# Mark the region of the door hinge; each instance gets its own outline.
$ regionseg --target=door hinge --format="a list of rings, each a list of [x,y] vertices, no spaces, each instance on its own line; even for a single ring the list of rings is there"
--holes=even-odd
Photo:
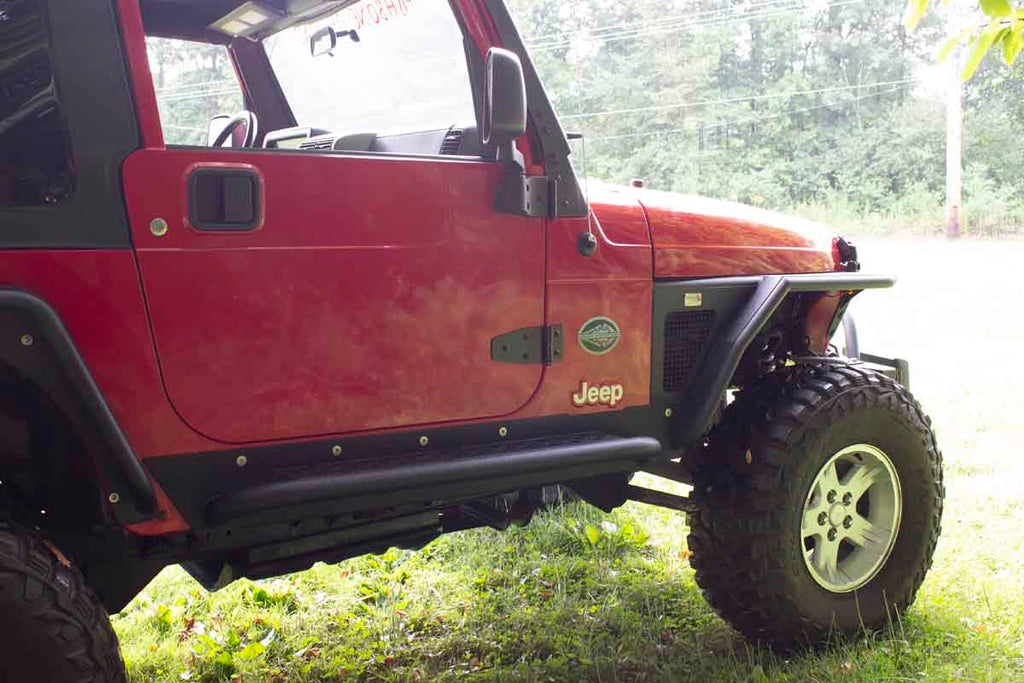
[[[520,364],[542,364],[549,365],[563,359],[563,326],[558,324],[549,326],[523,328],[495,337],[491,341],[491,359],[496,362]]]
[[[505,177],[499,189],[495,208],[501,212],[536,218],[555,218],[557,204],[557,184],[546,176],[526,176],[520,173],[509,173]]]

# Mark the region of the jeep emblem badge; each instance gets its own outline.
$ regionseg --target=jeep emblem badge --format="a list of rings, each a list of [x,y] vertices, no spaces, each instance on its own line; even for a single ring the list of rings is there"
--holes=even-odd
[[[619,342],[621,335],[619,327],[611,318],[599,316],[586,321],[580,328],[578,332],[578,340],[581,347],[590,354],[597,355],[603,355],[613,350]]]

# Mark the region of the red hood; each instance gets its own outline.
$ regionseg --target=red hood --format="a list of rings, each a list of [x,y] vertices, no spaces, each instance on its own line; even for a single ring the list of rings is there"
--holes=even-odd
[[[827,272],[835,268],[832,252],[832,237],[827,229],[810,221],[733,202],[641,189],[616,187],[590,180],[588,191],[595,214],[600,222],[606,205],[621,205],[625,195],[632,196],[643,208],[649,225],[654,252],[654,276],[675,278],[788,273]]]

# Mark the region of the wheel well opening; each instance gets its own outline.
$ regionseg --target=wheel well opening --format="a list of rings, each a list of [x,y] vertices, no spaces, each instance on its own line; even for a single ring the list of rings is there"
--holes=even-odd
[[[99,502],[100,487],[94,462],[70,419],[34,381],[7,363],[0,361],[0,514],[20,524],[56,533],[75,533],[91,529],[103,517]]]

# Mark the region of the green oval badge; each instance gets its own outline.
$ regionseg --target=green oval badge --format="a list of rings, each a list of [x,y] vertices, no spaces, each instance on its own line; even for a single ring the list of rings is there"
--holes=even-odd
[[[621,335],[619,327],[612,319],[602,316],[598,316],[586,321],[578,331],[578,341],[582,348],[592,355],[603,355],[613,350],[619,342]]]

